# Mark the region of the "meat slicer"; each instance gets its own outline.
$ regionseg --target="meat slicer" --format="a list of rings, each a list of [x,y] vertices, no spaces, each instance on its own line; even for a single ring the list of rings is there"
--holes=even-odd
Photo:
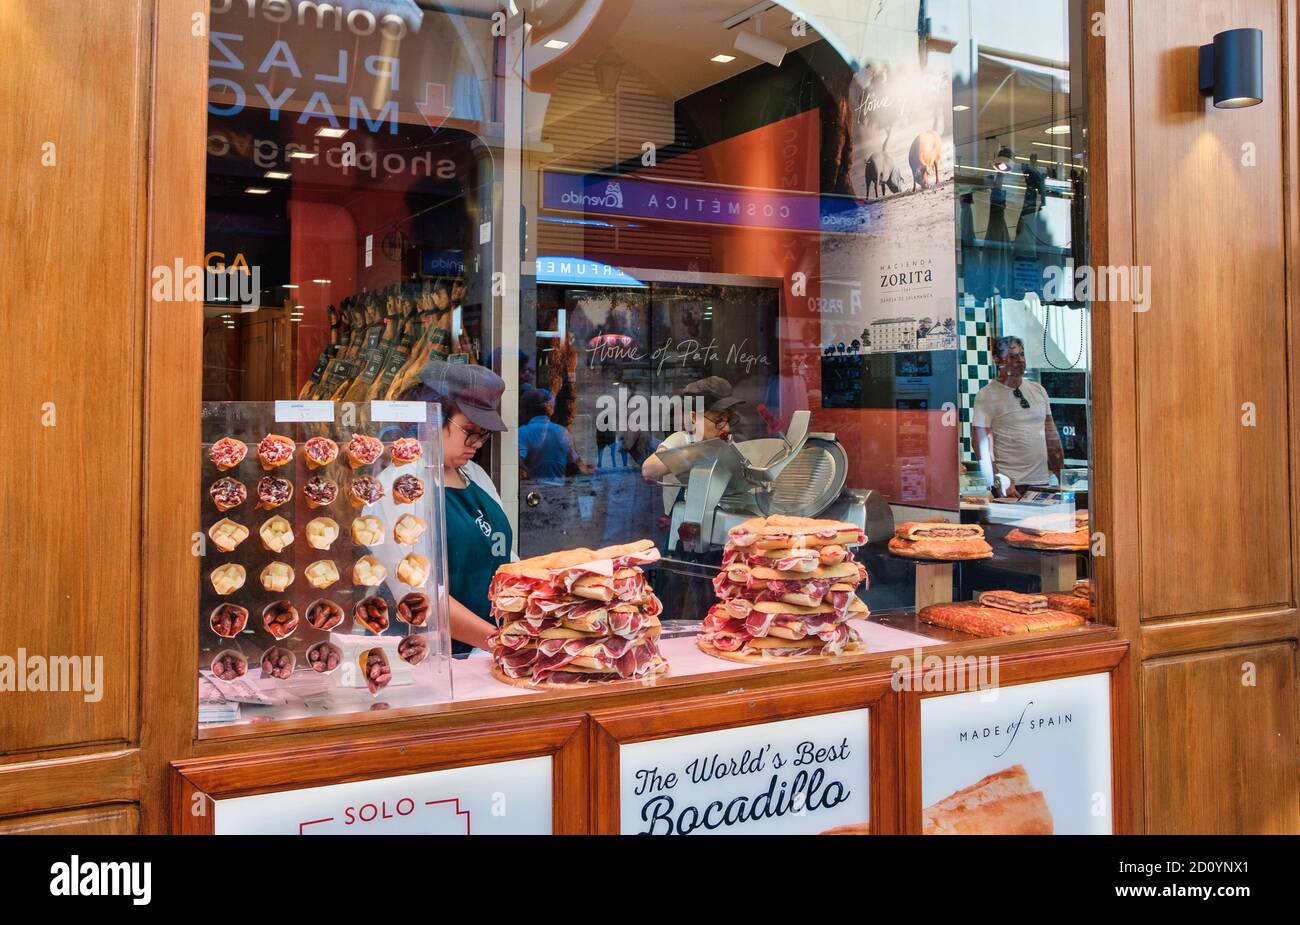
[[[668,552],[705,553],[725,545],[729,529],[752,517],[776,514],[832,519],[856,524],[864,530],[870,542],[887,542],[894,532],[892,509],[879,491],[845,490],[848,467],[847,452],[832,433],[810,433],[811,412],[796,411],[786,435],[738,442],[713,439],[656,454],[677,480],[677,484],[663,483],[665,512],[670,518]]]

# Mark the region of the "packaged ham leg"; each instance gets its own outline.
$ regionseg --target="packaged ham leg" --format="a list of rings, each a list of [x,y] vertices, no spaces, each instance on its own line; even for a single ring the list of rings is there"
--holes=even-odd
[[[494,676],[507,684],[537,688],[558,688],[654,678],[669,668],[658,647],[662,606],[650,587],[641,568],[658,560],[658,551],[650,540],[595,550],[584,548],[550,554],[502,566],[497,572],[489,590],[493,616],[500,628],[491,638]]]

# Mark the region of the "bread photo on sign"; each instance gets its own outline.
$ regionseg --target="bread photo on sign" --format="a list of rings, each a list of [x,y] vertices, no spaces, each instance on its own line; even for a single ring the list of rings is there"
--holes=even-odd
[[[868,617],[869,610],[855,592],[867,581],[866,569],[854,559],[851,547],[867,542],[861,528],[843,522],[776,515],[765,518],[753,518],[731,529],[714,586],[719,601],[709,611],[696,638],[697,647],[708,654],[725,660],[752,663],[769,663],[780,660],[835,657],[866,652],[857,631],[848,624],[851,619]]]
[[[586,548],[563,551],[503,565],[497,571],[488,590],[497,631],[489,638],[495,678],[507,684],[538,689],[587,687],[593,684],[655,678],[669,668],[658,647],[662,607],[641,570],[659,559],[659,552],[650,539],[637,542],[593,550]]]
[[[922,810],[922,834],[927,835],[1053,835],[1054,822],[1043,793],[1034,788],[1024,767],[1018,764],[990,775]]]
[[[1089,547],[1089,512],[1077,511],[1072,513],[1041,515],[1027,518],[1007,534],[1006,541],[1010,545],[1022,548],[1053,551],[1086,551]]]
[[[994,552],[985,539],[983,527],[976,524],[955,524],[943,522],[906,522],[899,525],[888,545],[889,551],[896,556],[929,561],[959,561],[991,558]]]

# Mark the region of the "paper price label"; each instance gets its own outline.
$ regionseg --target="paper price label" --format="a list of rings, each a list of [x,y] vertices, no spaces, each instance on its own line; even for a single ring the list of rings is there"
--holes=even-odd
[[[331,422],[335,421],[334,412],[334,403],[330,401],[285,401],[275,401],[275,422]]]
[[[372,422],[427,423],[427,405],[420,401],[371,401],[370,418]]]

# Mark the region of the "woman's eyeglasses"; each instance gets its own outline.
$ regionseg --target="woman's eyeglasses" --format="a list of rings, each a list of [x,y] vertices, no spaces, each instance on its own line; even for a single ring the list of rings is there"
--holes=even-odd
[[[1028,409],[1031,407],[1031,403],[1023,396],[1021,389],[1017,388],[1013,390],[1013,396],[1019,400],[1022,409]]]
[[[480,448],[490,440],[492,435],[492,431],[472,431],[467,429],[459,424],[454,420],[448,421],[464,434],[466,446],[470,448]]]

